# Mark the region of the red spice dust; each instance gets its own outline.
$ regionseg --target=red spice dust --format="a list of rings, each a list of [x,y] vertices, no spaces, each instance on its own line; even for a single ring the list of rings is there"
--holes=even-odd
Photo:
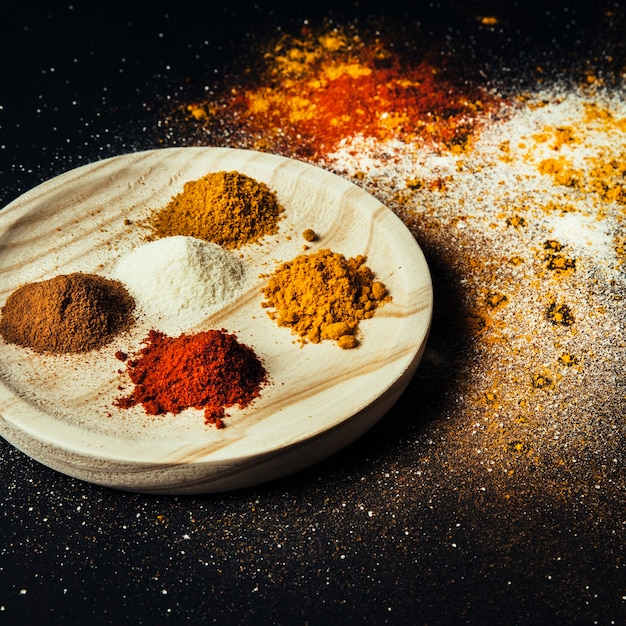
[[[186,115],[196,124],[209,128],[218,135],[222,125],[239,130],[254,148],[288,152],[300,158],[309,158],[332,152],[347,138],[357,136],[381,140],[396,139],[409,143],[416,141],[457,152],[471,147],[472,138],[493,113],[502,109],[504,100],[479,85],[473,85],[465,72],[443,67],[439,57],[434,64],[426,58],[408,61],[393,53],[378,37],[373,42],[336,30],[321,33],[306,30],[295,37],[285,35],[262,57],[265,64],[257,73],[250,73],[250,84],[244,83],[208,101],[199,101],[186,106]]]
[[[243,92],[239,104],[248,110],[248,115],[242,117],[241,123],[250,125],[249,132],[253,132],[260,124],[270,128],[280,128],[291,136],[314,139],[317,148],[310,147],[311,152],[325,152],[335,150],[343,138],[360,134],[382,140],[393,137],[409,142],[419,138],[452,148],[463,148],[489,109],[495,106],[494,99],[483,91],[459,88],[439,76],[427,62],[412,67],[373,68],[365,74],[355,76],[344,73],[331,80],[315,82],[313,87],[310,80],[296,81],[283,86],[279,96],[276,87],[272,90],[267,111],[250,113],[252,92]],[[294,101],[304,103],[313,114],[300,117],[293,114]]]
[[[171,337],[159,331],[151,330],[136,358],[126,361],[127,372],[135,386],[131,394],[114,400],[115,407],[126,408],[141,404],[148,415],[159,415],[168,412],[176,414],[187,408],[200,409],[204,411],[205,422],[220,428],[224,426],[225,409],[232,406],[245,407],[255,398],[259,396],[261,387],[268,382],[267,373],[262,363],[251,348],[238,342],[235,336],[223,330],[211,330],[193,334],[183,334],[177,337]]]

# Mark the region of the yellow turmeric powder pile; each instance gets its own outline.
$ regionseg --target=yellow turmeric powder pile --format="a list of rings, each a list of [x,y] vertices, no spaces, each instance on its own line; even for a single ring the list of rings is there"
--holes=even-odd
[[[260,306],[275,309],[267,314],[280,326],[290,327],[293,333],[299,335],[303,343],[318,343],[323,340],[334,340],[341,348],[348,349],[358,346],[356,337],[359,321],[373,316],[376,308],[391,300],[383,283],[375,280],[372,270],[364,264],[366,258],[360,255],[349,259],[328,249],[323,249],[311,254],[302,254],[287,262],[282,263],[269,278],[262,291],[266,299]]]
[[[284,209],[279,203],[275,194],[266,184],[237,171],[221,171],[208,173],[200,179],[186,182],[182,192],[173,197],[166,206],[151,216],[147,222],[156,237],[161,237],[181,235],[194,237],[215,243],[229,249],[234,249],[256,241],[267,235],[276,233],[278,229],[277,223],[282,216]]]

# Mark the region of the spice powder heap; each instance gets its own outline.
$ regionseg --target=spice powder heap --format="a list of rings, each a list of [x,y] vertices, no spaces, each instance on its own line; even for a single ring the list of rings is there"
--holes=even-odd
[[[237,171],[221,171],[209,173],[199,179],[186,182],[182,192],[173,197],[166,206],[151,216],[147,223],[157,237],[180,235],[194,237],[215,243],[228,249],[236,249],[246,244],[258,241],[266,235],[275,234],[278,230],[278,222],[284,211],[275,194],[266,184]]]
[[[140,310],[158,320],[159,328],[165,332],[175,334],[195,325],[236,297],[243,289],[246,275],[244,262],[234,253],[215,244],[191,237],[175,236],[160,239],[140,246],[121,258],[114,269],[114,275],[125,284],[133,296]]]
[[[7,342],[30,348],[39,353],[61,354],[86,352],[103,347],[117,335],[130,328],[134,321],[135,302],[121,282],[86,273],[73,273],[57,276],[48,280],[23,285],[11,294],[3,308],[0,323],[0,334]]]
[[[290,327],[293,333],[301,336],[302,342],[318,343],[323,340],[335,340],[340,348],[348,349],[356,347],[358,342],[355,336],[360,320],[372,317],[376,308],[391,300],[383,283],[375,280],[372,270],[364,264],[366,259],[363,255],[349,258],[328,249],[322,249],[312,254],[302,254],[287,262],[282,263],[270,277],[262,291],[266,299],[260,306],[275,309],[268,314],[280,326]]]
[[[159,415],[169,412],[176,414],[187,408],[204,410],[205,422],[222,429],[227,407],[246,408],[260,393],[261,387],[268,382],[267,373],[262,363],[251,348],[239,342],[235,336],[224,331],[214,329],[193,334],[182,334],[177,337],[171,337],[159,331],[151,330],[136,358],[127,361],[128,374],[135,387],[129,395],[117,399],[114,404],[122,409],[141,404],[148,415]],[[126,355],[118,352],[116,356],[123,361]]]

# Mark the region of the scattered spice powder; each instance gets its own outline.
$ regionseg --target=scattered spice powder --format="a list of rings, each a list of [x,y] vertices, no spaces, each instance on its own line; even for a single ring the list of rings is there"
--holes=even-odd
[[[239,248],[243,245],[258,241],[267,235],[274,234],[278,231],[278,222],[281,218],[284,210],[278,201],[276,195],[266,184],[238,171],[221,171],[209,173],[199,179],[186,182],[181,193],[174,196],[165,207],[157,211],[146,221],[154,236],[163,237],[179,235],[194,237],[215,243],[227,249]]]
[[[100,348],[107,344],[117,335],[129,329],[134,322],[134,300],[120,281],[108,279],[97,275],[79,272],[57,276],[45,281],[29,283],[20,287],[10,295],[2,309],[0,321],[0,334],[7,342],[30,348],[39,353],[61,354],[86,352]]]
[[[348,258],[329,249],[323,249],[311,254],[302,254],[290,261],[282,263],[269,278],[262,291],[266,299],[261,305],[265,308],[274,308],[267,314],[281,326],[288,327],[305,342],[318,343],[323,340],[334,340],[340,348],[351,349],[358,345],[356,334],[360,320],[372,317],[378,307],[392,299],[383,283],[375,280],[372,270],[366,265],[364,256]]]
[[[619,166],[626,151],[626,106],[621,95],[555,86],[520,98],[500,120],[474,136],[473,150],[457,154],[432,151],[415,142],[389,141],[372,142],[360,137],[348,138],[340,148],[322,158],[326,167],[359,183],[393,209],[413,232],[431,262],[437,307],[434,326],[417,379],[431,385],[453,376],[455,383],[449,391],[451,410],[438,419],[440,435],[462,448],[455,471],[458,477],[466,471],[468,459],[476,459],[479,479],[502,498],[513,499],[526,492],[525,479],[539,480],[562,498],[561,471],[594,451],[609,461],[615,453],[600,433],[617,427],[616,420],[624,413],[622,364],[623,360],[624,294],[623,250],[619,243],[624,231],[623,175]],[[448,180],[444,195],[432,181]]]
[[[331,27],[322,26],[319,30],[309,26],[297,35],[283,33],[269,45],[271,53],[259,54],[265,65],[255,69],[255,80],[232,89],[225,102],[199,101],[182,105],[182,113],[189,123],[218,136],[223,127],[240,129],[243,137],[247,137],[251,148],[278,151],[301,158],[316,158],[336,149],[348,138],[358,136],[382,141],[394,138],[407,142],[415,141],[457,152],[471,145],[473,136],[489,116],[501,108],[502,98],[480,86],[473,86],[465,73],[445,72],[439,56],[437,65],[426,59],[417,62],[402,60],[380,33],[366,37],[350,25]]]
[[[547,319],[554,325],[571,326],[574,322],[574,317],[569,306],[566,304],[558,304],[554,302],[549,305],[546,314]]]
[[[243,409],[259,396],[262,386],[268,382],[268,375],[261,361],[250,347],[239,342],[234,334],[212,329],[194,334],[182,334],[176,337],[169,336],[159,331],[151,330],[144,342],[145,346],[133,357],[126,361],[128,375],[135,386],[132,393],[115,401],[115,405],[121,408],[128,408],[141,404],[148,415],[177,414],[188,408],[203,410],[206,424],[214,424],[218,429],[223,427],[227,409],[235,406]],[[127,355],[118,352],[117,357],[121,360],[127,360]]]

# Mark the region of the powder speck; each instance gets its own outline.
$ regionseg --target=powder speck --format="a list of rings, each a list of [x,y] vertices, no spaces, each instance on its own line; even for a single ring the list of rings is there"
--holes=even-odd
[[[306,228],[302,233],[303,238],[308,242],[310,242],[314,241],[317,237],[317,236],[314,230],[310,228]]]

